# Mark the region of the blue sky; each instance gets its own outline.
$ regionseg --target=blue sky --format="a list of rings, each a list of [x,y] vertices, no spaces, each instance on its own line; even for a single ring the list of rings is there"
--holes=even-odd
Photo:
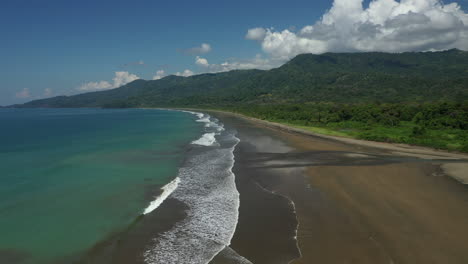
[[[159,70],[162,76],[188,70],[195,73],[213,72],[238,68],[271,68],[300,53],[307,52],[319,53],[329,51],[363,51],[360,45],[351,44],[340,46],[337,39],[324,41],[316,23],[324,17],[335,17],[330,23],[324,21],[319,24],[339,23],[340,10],[354,10],[352,6],[341,6],[338,0],[333,9],[334,0],[305,1],[301,0],[277,1],[211,1],[72,1],[58,0],[50,1],[17,0],[2,3],[0,11],[0,30],[2,37],[0,44],[0,105],[12,104],[55,95],[74,94],[91,89],[108,89],[135,78],[152,79]],[[429,41],[423,46],[414,46],[408,41],[399,39],[397,43],[383,51],[395,51],[439,49],[464,46],[467,42],[461,37],[448,44]],[[455,12],[453,16],[463,20],[467,4],[466,0],[459,0],[459,4],[463,10]],[[454,26],[447,29],[462,34],[467,31]],[[370,44],[365,42],[365,47],[379,47],[377,40]],[[128,73],[116,82],[116,72]],[[426,15],[427,7],[413,9]],[[203,50],[199,48],[204,42],[211,48]],[[251,35],[246,39],[247,31],[256,28]],[[436,0],[413,0],[411,1],[430,2]],[[307,25],[313,25],[313,32],[307,29]],[[362,9],[368,8],[368,0]],[[347,1],[356,3],[360,0]],[[382,2],[392,0],[378,0]]]

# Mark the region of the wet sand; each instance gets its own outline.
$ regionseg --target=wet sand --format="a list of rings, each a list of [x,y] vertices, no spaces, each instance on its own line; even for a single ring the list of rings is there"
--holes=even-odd
[[[240,141],[235,150],[235,164],[233,168],[240,197],[239,220],[231,245],[212,260],[210,264],[272,264],[355,263],[359,264],[402,263],[414,264],[423,263],[444,263],[457,264],[468,263],[468,187],[460,183],[468,176],[468,157],[463,154],[440,152],[424,148],[356,141],[316,135],[277,126],[268,122],[260,121],[225,113],[213,112],[228,128],[234,128]],[[138,220],[127,230],[99,244],[82,260],[74,263],[143,263],[143,254],[152,240],[185,217],[185,205],[169,197],[158,209],[158,213],[153,213]],[[18,258],[17,254],[3,253],[10,258]]]
[[[166,231],[171,229],[179,221],[185,218],[186,205],[175,199],[169,198],[162,203],[157,212],[153,212],[135,220],[135,223],[126,230],[118,233],[104,240],[96,245],[80,260],[72,263],[85,264],[145,264],[143,255],[149,245],[153,244],[153,239],[159,236]]]
[[[265,170],[256,168],[259,164],[258,159],[261,158],[259,150],[266,154],[271,153],[288,151],[292,149],[282,144],[272,144],[272,139],[267,132],[250,126],[244,126],[243,120],[230,119],[223,117],[222,122],[228,127],[233,127],[238,130],[237,138],[241,139],[235,150],[235,162],[233,171],[236,176],[236,185],[240,195],[239,221],[231,246],[237,253],[254,263],[265,263],[274,264],[286,263],[300,255],[294,238],[297,225],[296,215],[289,199],[279,194],[272,193],[268,185],[277,184],[279,179],[276,174],[272,173],[265,174]],[[212,264],[231,263],[221,258],[217,258]],[[264,176],[268,176],[267,185],[262,185],[260,181]]]
[[[447,166],[464,178],[468,172],[464,169],[467,164],[466,155],[441,152],[423,148],[402,146],[379,147],[379,144],[368,144],[311,135],[272,126],[233,115],[218,112],[213,114],[221,119],[225,125],[236,128],[241,141],[235,151],[236,161],[234,168],[238,189],[241,195],[240,219],[230,248],[255,264],[269,263],[370,263],[374,264],[385,263],[468,263],[468,188],[448,175]],[[212,263],[239,263],[219,256]],[[294,239],[298,223],[297,241]]]

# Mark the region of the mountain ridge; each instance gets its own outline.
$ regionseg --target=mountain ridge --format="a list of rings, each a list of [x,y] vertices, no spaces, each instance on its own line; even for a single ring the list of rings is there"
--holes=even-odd
[[[418,102],[443,100],[458,101],[468,99],[468,52],[454,49],[445,51],[427,52],[385,53],[381,52],[351,53],[300,54],[281,66],[270,70],[238,70],[216,73],[207,73],[186,77],[171,75],[158,80],[137,80],[115,89],[85,93],[71,96],[60,96],[37,100],[10,107],[141,107],[176,106],[215,105],[246,103],[258,103],[263,104],[292,102],[296,103],[311,102],[358,103],[375,102]]]

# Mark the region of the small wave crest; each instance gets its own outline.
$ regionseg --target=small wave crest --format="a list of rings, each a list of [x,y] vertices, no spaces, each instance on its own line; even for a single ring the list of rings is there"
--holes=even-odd
[[[181,110],[181,112],[184,112],[192,114],[196,116],[197,116],[198,119],[195,121],[205,123],[205,128],[212,128],[219,132],[225,131],[224,125],[221,123],[220,123],[218,119],[214,118],[207,114],[205,114],[198,112],[189,111]]]
[[[193,141],[192,140],[192,144],[206,146],[211,146],[215,144],[216,143],[215,134],[216,133],[205,133],[200,139]]]
[[[192,142],[192,144],[196,145],[207,146],[211,146],[215,145],[216,141],[216,140],[215,136],[220,135],[221,132],[225,131],[224,125],[217,120],[219,119],[213,118],[209,115],[201,113],[193,112],[187,112],[196,115],[198,118],[197,122],[200,122],[205,123],[205,132],[208,132],[204,134],[203,134],[201,138]]]
[[[144,210],[143,214],[145,215],[150,213],[160,206],[165,199],[173,192],[177,189],[179,182],[180,184],[180,179],[181,178],[177,177],[175,179],[161,188],[163,192],[156,199],[150,203],[148,207]]]
[[[204,114],[202,113],[190,111],[180,110],[182,112],[189,113],[195,115],[200,119],[203,118]]]
[[[205,126],[207,128],[212,128],[219,132],[221,132],[225,130],[224,125],[217,122],[208,122],[210,123],[206,123]]]
[[[208,115],[206,116],[204,116],[200,118],[197,120],[196,120],[197,122],[210,123],[210,116]]]

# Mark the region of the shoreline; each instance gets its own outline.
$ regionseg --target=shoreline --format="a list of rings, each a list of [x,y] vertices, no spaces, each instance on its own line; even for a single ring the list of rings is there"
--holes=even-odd
[[[255,201],[245,198],[241,202],[240,221],[232,242],[232,248],[240,254],[255,263],[288,263],[297,264],[320,263],[341,263],[354,259],[354,263],[426,263],[432,259],[447,263],[465,263],[468,259],[462,246],[467,243],[468,231],[463,225],[468,219],[468,213],[463,212],[468,204],[468,193],[465,186],[454,180],[454,175],[466,176],[466,170],[462,169],[446,178],[447,172],[441,168],[446,165],[466,166],[467,159],[464,154],[450,153],[420,147],[412,148],[384,143],[355,140],[320,135],[274,123],[227,112],[199,110],[214,115],[223,122],[239,130],[243,150],[236,154],[237,178],[241,181],[253,181],[266,190],[280,195],[291,200],[295,208],[294,214],[297,221],[297,241],[299,256],[286,252],[278,253],[279,249],[267,239],[263,240],[250,236],[245,231],[258,229],[255,219],[245,219],[255,217]],[[270,254],[288,256],[289,260],[267,261],[262,253],[264,247],[269,247]],[[241,182],[238,187],[242,197],[254,195]],[[287,238],[258,231],[256,235],[278,240]],[[433,251],[424,257],[424,244]],[[255,149],[248,150],[246,144],[255,145]],[[414,235],[408,236],[406,230],[414,230]],[[278,202],[274,210],[283,210]],[[284,225],[295,222],[282,220]],[[265,243],[261,246],[251,239]],[[447,229],[451,230],[448,238],[445,233]],[[262,143],[263,138],[271,138]],[[448,249],[454,254],[446,254]]]
[[[400,151],[408,151],[408,149],[413,149],[415,154],[425,154],[425,152],[433,152],[430,154],[436,155],[440,155],[457,157],[462,158],[468,158],[468,153],[457,152],[437,149],[432,148],[423,146],[398,143],[393,143],[374,141],[365,140],[348,137],[344,137],[322,134],[283,124],[260,119],[251,117],[241,114],[232,112],[216,110],[212,110],[198,109],[198,111],[207,112],[220,113],[234,116],[255,122],[270,127],[286,131],[292,133],[296,133],[308,136],[318,137],[326,139],[341,141],[341,142],[369,147],[373,147],[382,149]]]
[[[462,169],[467,165],[465,155],[434,150],[421,147],[415,151],[388,143],[383,143],[359,140],[350,142],[346,139],[319,134],[229,112],[189,109],[193,111],[206,113],[218,119],[229,128],[238,130],[241,140],[234,153],[234,165],[231,169],[235,179],[235,184],[240,195],[239,217],[230,244],[216,254],[209,264],[252,263],[278,264],[339,263],[355,258],[361,264],[378,264],[393,261],[404,263],[422,263],[403,249],[392,249],[392,243],[406,243],[401,235],[401,230],[391,230],[398,235],[398,239],[386,230],[385,225],[398,225],[405,226],[407,219],[399,217],[392,209],[380,210],[393,199],[398,212],[405,212],[407,217],[419,219],[418,224],[410,228],[417,230],[419,225],[426,225],[420,221],[436,211],[431,211],[430,205],[436,203],[438,210],[457,219],[454,225],[460,227],[461,219],[468,221],[468,213],[453,213],[462,209],[460,199],[468,201],[464,186],[452,180],[455,175],[465,175],[467,170]],[[132,239],[139,239],[143,228],[155,228],[150,219],[165,219],[165,213],[142,218],[146,223],[104,246],[104,250],[110,249],[113,253],[105,253],[109,258],[123,258],[129,263],[145,263],[141,258],[132,262]],[[173,220],[178,219],[171,227],[167,226],[154,233],[159,233],[174,228],[176,223],[187,217],[184,212],[188,209],[169,196],[159,209],[174,213]],[[416,198],[420,208],[407,208],[404,202],[392,196],[402,196],[411,201]],[[438,221],[450,225],[447,219],[438,219],[428,227],[432,236],[440,239],[435,227]],[[422,196],[425,189],[429,194],[422,200],[417,197],[410,198],[413,192]],[[419,252],[414,241],[407,241],[407,247]],[[460,252],[448,263],[455,263],[464,257]],[[442,177],[450,169],[455,170],[449,179]],[[422,203],[429,198],[442,201],[426,204]],[[171,204],[181,208],[175,212],[169,208]],[[393,188],[406,185],[410,186],[401,191]],[[389,219],[380,219],[378,215],[386,215]],[[442,246],[432,241],[433,248]],[[424,232],[411,239],[416,241]],[[378,182],[373,175],[381,175]],[[385,189],[381,184],[382,179],[386,182]],[[448,206],[451,211],[442,211]],[[427,175],[435,176],[428,180]],[[468,236],[463,230],[459,233]],[[451,196],[448,201],[444,196]],[[387,188],[394,185],[389,192]]]
[[[298,236],[300,225],[299,219],[298,219],[296,207],[294,201],[289,197],[283,194],[275,192],[276,191],[270,190],[262,186],[258,183],[256,184],[263,190],[272,194],[272,195],[276,195],[284,198],[288,200],[293,210],[294,214],[296,217],[297,224],[295,229],[294,232],[295,233],[293,238],[294,238],[298,252],[299,256],[296,258],[289,261],[288,264],[291,263],[292,263],[296,260],[301,258],[302,256],[301,248],[300,247],[299,243]]]
[[[231,138],[230,134],[221,134],[222,130],[217,121],[202,113],[196,112],[189,113],[196,116],[194,121],[204,125],[199,137],[190,142],[184,148],[184,157],[174,178],[167,184],[158,186],[158,195],[152,195],[147,206],[131,225],[121,232],[117,232],[99,242],[89,250],[81,259],[79,263],[159,263],[163,261],[181,261],[181,263],[189,263],[188,257],[192,257],[191,261],[202,264],[206,257],[213,258],[223,250],[226,239],[230,240],[234,233],[234,227],[230,233],[230,224],[221,220],[220,215],[237,215],[238,209],[229,211],[221,205],[230,204],[235,207],[235,201],[238,194],[235,188],[233,169],[234,161],[233,151],[237,143],[235,137]],[[197,142],[213,130],[218,131],[221,138],[214,144],[204,144],[207,142]],[[216,205],[211,208],[204,206],[210,204],[211,199]],[[210,171],[210,165],[216,166],[214,170]],[[233,185],[234,192],[228,195]],[[204,257],[200,252],[206,251]],[[238,217],[227,217],[234,220]],[[232,180],[232,184],[224,185]],[[198,253],[193,255],[193,249]],[[216,194],[218,191],[225,195]],[[221,155],[214,156],[216,152]],[[223,176],[218,172],[224,172]]]
[[[217,113],[234,116],[240,118],[251,121],[270,128],[276,129],[290,133],[296,133],[305,136],[316,137],[336,141],[347,144],[356,145],[361,147],[374,148],[386,151],[390,154],[402,155],[420,158],[439,159],[445,159],[450,160],[457,159],[463,162],[459,164],[442,164],[441,167],[445,173],[463,184],[468,184],[468,162],[468,154],[435,149],[428,147],[395,143],[390,143],[364,140],[352,138],[327,135],[313,132],[306,130],[282,124],[259,119],[232,112],[216,110],[208,110],[198,109],[198,111]]]

